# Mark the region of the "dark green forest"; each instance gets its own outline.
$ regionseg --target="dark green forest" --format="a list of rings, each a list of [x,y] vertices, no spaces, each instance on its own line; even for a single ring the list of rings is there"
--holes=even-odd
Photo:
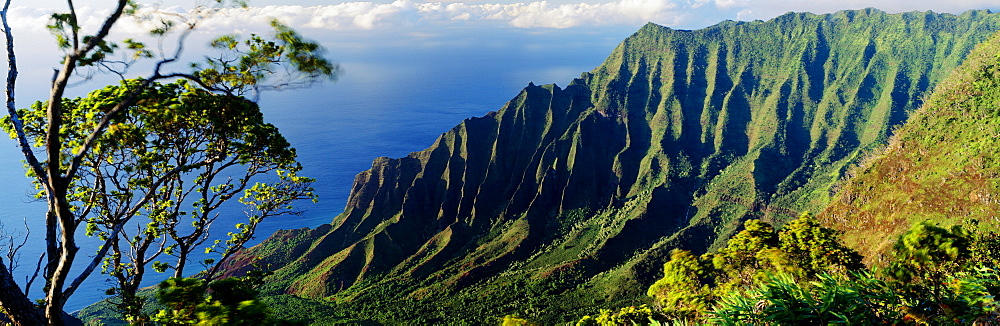
[[[694,323],[751,324],[963,324],[1000,322],[994,295],[1000,291],[998,221],[1000,110],[1000,14],[974,10],[959,15],[918,12],[894,14],[868,8],[823,15],[791,12],[768,21],[726,22],[692,32],[648,24],[622,42],[600,66],[565,85],[529,85],[496,112],[466,120],[441,136],[431,147],[402,158],[380,158],[356,177],[345,211],[318,228],[279,231],[257,246],[242,251],[221,264],[226,276],[256,275],[241,281],[259,285],[245,298],[265,306],[273,323],[354,324],[557,324],[598,325]],[[149,309],[152,315],[204,309],[169,300]],[[109,305],[95,305],[79,313],[84,322],[108,316]]]
[[[978,46],[961,67],[940,83],[910,120],[880,149],[852,168],[831,205],[821,212],[821,221],[805,215],[778,228],[756,219],[746,221],[742,230],[717,251],[697,256],[689,251],[675,250],[663,268],[663,277],[648,288],[650,305],[609,310],[581,319],[576,325],[602,325],[680,323],[809,325],[832,324],[856,324],[988,325],[1000,322],[1000,302],[995,298],[1000,291],[1000,238],[994,203],[978,198],[995,192],[1000,169],[996,164],[996,137],[1000,122],[1000,33]]]

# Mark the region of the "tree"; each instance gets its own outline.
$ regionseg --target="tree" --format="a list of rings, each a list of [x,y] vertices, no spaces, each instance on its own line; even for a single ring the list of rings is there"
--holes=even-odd
[[[762,256],[779,247],[779,239],[773,226],[761,220],[747,220],[744,224],[744,229],[727,241],[727,245],[719,250],[713,258],[715,268],[728,274],[730,281],[741,285],[752,284],[759,271],[765,267],[766,260]]]
[[[507,315],[501,319],[501,326],[524,326],[537,325],[525,319],[512,315]]]
[[[166,85],[154,83],[138,96],[139,105],[118,115],[109,131],[100,138],[90,156],[81,161],[82,170],[70,195],[78,219],[85,221],[87,235],[104,239],[119,238],[123,240],[109,243],[109,255],[105,258],[104,271],[116,280],[117,286],[110,291],[118,295],[122,312],[130,320],[141,323],[143,299],[136,295],[148,264],[158,271],[174,269],[174,277],[185,277],[185,267],[191,253],[209,239],[209,228],[215,221],[222,204],[235,197],[250,206],[246,223],[239,223],[227,242],[209,248],[221,254],[221,258],[204,264],[210,269],[204,277],[211,279],[216,273],[216,262],[227,258],[251,238],[258,222],[267,217],[291,213],[289,205],[294,200],[312,198],[310,180],[295,175],[301,168],[295,160],[295,152],[272,124],[265,123],[257,104],[242,98],[216,94],[190,86],[184,80]],[[70,150],[89,129],[93,120],[102,118],[106,108],[119,102],[124,94],[142,80],[128,80],[117,86],[111,86],[92,92],[86,98],[64,99],[62,140]],[[19,110],[30,140],[36,143],[44,139],[45,104],[38,102],[29,109]],[[139,215],[148,221],[133,234],[121,226]],[[277,172],[277,181],[270,183],[253,183],[254,178]],[[188,217],[193,227],[182,227]]]
[[[996,235],[989,232],[971,233],[958,224],[946,229],[927,221],[923,221],[915,224],[899,238],[893,249],[893,259],[884,271],[891,282],[909,302],[905,308],[907,316],[918,321],[934,324],[952,323],[961,324],[981,323],[990,324],[1000,321],[1000,301],[995,299],[1000,289],[1000,277],[994,264],[996,257],[982,256],[999,251]]]
[[[806,213],[798,218],[789,222],[778,230],[759,220],[748,220],[745,224],[745,229],[729,240],[726,247],[722,248],[714,257],[715,267],[728,274],[733,285],[749,285],[764,278],[765,274],[769,272],[787,273],[805,279],[812,279],[819,273],[837,269],[844,271],[857,270],[863,267],[861,257],[858,253],[842,244],[839,239],[840,232],[821,226]]]
[[[258,292],[254,290],[252,277],[233,277],[210,282],[197,278],[171,278],[160,283],[156,297],[166,308],[156,313],[151,319],[162,325],[294,325],[301,323],[276,319],[272,316],[269,307],[257,299]]]
[[[945,290],[946,280],[950,274],[963,269],[970,263],[971,254],[969,250],[970,242],[970,235],[957,224],[949,229],[936,226],[927,221],[914,224],[905,234],[901,235],[894,247],[893,255],[895,259],[886,270],[887,274],[915,292],[929,293],[939,303]]]
[[[663,265],[664,277],[656,282],[648,289],[647,294],[655,300],[655,304],[674,320],[693,320],[700,317],[701,313],[709,309],[714,299],[709,285],[713,284],[712,276],[713,270],[710,259],[701,258],[685,250],[674,249],[671,253],[671,259]]]
[[[623,325],[646,326],[661,325],[661,320],[665,319],[661,313],[646,305],[625,307],[617,310],[607,309],[602,309],[595,317],[585,316],[576,322],[576,326],[606,326]]]
[[[138,15],[141,8],[135,1],[119,0],[95,33],[84,35],[72,0],[67,1],[67,12],[53,14],[49,25],[65,55],[51,85],[49,98],[25,110],[17,110],[14,91],[18,73],[13,34],[6,18],[11,1],[7,0],[1,13],[8,59],[6,128],[17,141],[29,171],[48,207],[45,219],[46,261],[40,271],[46,291],[41,314],[0,261],[0,306],[18,325],[61,325],[63,304],[102,261],[109,266],[108,273],[118,278],[122,293],[143,276],[146,266],[183,273],[190,252],[207,237],[202,231],[210,226],[216,204],[243,193],[241,201],[257,210],[227,241],[213,248],[224,256],[253,236],[253,227],[265,217],[286,213],[289,201],[308,197],[308,180],[295,175],[294,154],[289,161],[287,144],[257,149],[239,146],[256,143],[257,139],[241,139],[211,123],[216,118],[252,113],[256,106],[241,96],[256,95],[259,90],[304,85],[335,76],[339,68],[322,57],[322,48],[275,21],[273,37],[228,35],[218,38],[211,45],[221,52],[185,72],[166,72],[167,66],[177,61],[184,48],[184,41],[200,21],[222,6],[246,5],[239,1],[216,0],[213,7],[196,7],[188,17],[171,14]],[[178,35],[174,52],[155,54],[142,43],[131,39],[122,40],[123,47],[107,38],[124,15],[156,24],[150,32],[154,37]],[[101,90],[94,96],[81,99],[63,99],[64,91],[80,67],[94,67],[118,74],[123,80],[122,85]],[[70,275],[80,249],[75,241],[81,230],[104,241],[81,273]],[[275,172],[282,181],[265,184],[237,177],[220,185],[214,182],[225,168],[238,165],[249,166],[247,174]],[[152,60],[152,71],[143,78],[126,80],[126,69],[137,60]],[[195,214],[194,231],[185,232],[178,228],[181,213]],[[178,115],[179,109],[203,114],[174,126],[169,119]],[[250,158],[261,150],[273,155],[261,171]],[[276,142],[275,131],[243,130],[249,137],[266,136]],[[162,255],[174,255],[174,264],[154,261]],[[194,184],[185,188],[183,174],[194,175]],[[145,225],[133,234],[126,233],[126,225]],[[108,58],[122,51],[125,59],[117,64]],[[168,135],[172,129],[203,133]],[[192,83],[157,84],[178,79],[188,80]],[[145,132],[158,131],[157,137],[146,139]],[[178,208],[193,203],[191,210]],[[254,128],[268,128],[257,123]]]
[[[801,271],[802,276],[810,277],[827,271],[831,268],[840,267],[850,270],[859,270],[864,267],[861,262],[862,258],[860,254],[841,243],[838,238],[842,232],[829,228],[823,227],[808,215],[803,216],[784,225],[778,235],[781,251],[788,257],[787,261],[791,263],[796,271]]]
[[[862,269],[861,256],[838,241],[839,232],[821,226],[808,215],[803,215],[777,230],[763,221],[749,220],[744,223],[744,229],[727,241],[726,245],[717,252],[696,256],[688,251],[676,250],[671,253],[671,259],[663,265],[664,277],[653,284],[647,291],[665,315],[675,320],[701,320],[721,298],[739,296],[746,289],[762,283],[784,284],[795,281],[805,282],[815,280],[825,273],[844,274]],[[775,281],[775,275],[782,275],[791,279]]]
[[[905,324],[951,325],[992,325],[1000,321],[1000,302],[995,298],[1000,289],[1000,277],[993,265],[994,256],[979,256],[968,249],[973,247],[988,255],[998,250],[995,234],[989,232],[971,233],[958,226],[943,229],[926,221],[916,224],[896,242],[888,268],[884,269],[884,277],[876,270],[851,270],[847,273],[833,274],[821,271],[811,279],[781,272],[770,273],[746,290],[733,290],[721,294],[709,321],[714,324]],[[800,264],[810,262],[808,250],[801,250],[800,254],[789,255]],[[807,223],[789,223],[784,230],[808,230]],[[800,238],[793,243],[807,243]],[[829,256],[837,256],[834,248]]]

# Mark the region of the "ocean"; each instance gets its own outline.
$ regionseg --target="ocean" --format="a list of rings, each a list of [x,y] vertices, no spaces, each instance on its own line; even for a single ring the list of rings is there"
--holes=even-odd
[[[640,26],[630,27],[529,30],[512,28],[480,29],[444,29],[434,33],[302,31],[323,44],[329,51],[329,57],[341,65],[343,73],[337,81],[308,88],[262,93],[259,101],[267,121],[275,124],[296,149],[304,169],[300,174],[317,179],[314,187],[321,200],[316,204],[304,202],[297,205],[303,215],[263,221],[258,229],[255,244],[277,230],[319,226],[329,222],[342,211],[355,175],[369,168],[372,160],[380,156],[401,157],[430,146],[436,138],[465,119],[499,109],[529,83],[566,85],[574,78],[598,66],[617,44]],[[0,199],[0,219],[7,234],[24,234],[24,223],[32,230],[28,245],[24,247],[16,274],[20,279],[34,269],[34,264],[44,247],[41,243],[44,203],[30,199],[33,188],[24,175],[20,154],[11,139],[0,142]],[[95,273],[66,305],[67,311],[73,311],[104,298],[104,289],[109,287],[105,275]],[[20,107],[31,103],[23,99],[44,94],[43,89],[29,84],[20,83]],[[238,221],[227,221],[224,214],[217,223],[218,235]],[[93,241],[81,241],[81,257],[94,253]],[[168,276],[150,271],[145,283],[153,285]],[[35,282],[33,294],[41,298],[39,281]],[[74,89],[79,94],[87,92],[85,85]],[[237,210],[232,216],[242,216]]]

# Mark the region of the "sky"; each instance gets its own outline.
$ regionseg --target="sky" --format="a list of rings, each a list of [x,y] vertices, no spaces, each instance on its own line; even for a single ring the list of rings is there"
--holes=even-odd
[[[333,0],[250,0],[251,9],[246,11],[233,11],[208,25],[212,28],[246,27],[247,22],[259,23],[271,17],[279,18],[295,27],[339,31],[380,30],[405,30],[438,27],[456,28],[477,25],[495,27],[531,28],[568,28],[590,26],[640,26],[648,21],[674,28],[691,29],[702,28],[723,20],[766,20],[789,11],[807,11],[815,13],[827,13],[839,10],[873,7],[890,12],[917,11],[928,10],[957,13],[972,9],[1000,10],[1000,0],[721,0],[547,0],[543,1],[489,0],[426,1],[422,0],[390,0],[345,2]],[[12,0],[13,13],[27,13],[36,22],[44,22],[44,15],[39,15],[64,6],[64,2],[55,0]],[[147,8],[158,8],[173,11],[187,2],[143,2]],[[77,0],[77,7],[85,11],[106,6],[111,1]],[[30,24],[38,30],[45,24]]]
[[[205,44],[209,36],[230,33],[267,33],[269,20],[277,19],[318,41],[341,58],[378,55],[387,49],[404,51],[452,46],[505,47],[521,39],[528,43],[519,45],[527,48],[561,46],[571,42],[593,42],[592,38],[604,38],[617,43],[648,22],[679,29],[698,29],[726,20],[767,20],[790,11],[806,11],[819,14],[848,9],[876,8],[892,13],[911,11],[928,11],[959,13],[972,9],[1000,10],[1000,0],[585,0],[548,0],[536,1],[496,0],[386,0],[345,2],[334,0],[247,0],[251,8],[219,10],[200,22],[194,44]],[[38,80],[24,83],[43,82],[60,56],[53,46],[53,38],[45,29],[52,11],[65,11],[65,2],[57,0],[12,0],[8,16],[15,35],[19,55],[26,60],[46,60],[36,64],[22,65],[22,69],[38,69],[38,74],[22,73],[22,75],[40,76]],[[76,0],[76,4],[85,31],[97,29],[112,0]],[[199,4],[216,3],[211,0],[188,1],[140,1],[145,13],[165,13],[191,17],[191,9]],[[124,21],[114,38],[144,38],[151,25],[133,21]],[[541,34],[549,34],[556,43],[534,43]],[[168,40],[163,53],[173,51]]]
[[[286,12],[297,14],[298,9],[307,11],[312,23],[334,29],[360,29],[387,28],[417,24],[456,24],[460,22],[496,22],[519,28],[568,28],[580,26],[611,25],[639,25],[650,22],[676,28],[693,29],[705,27],[723,20],[765,20],[790,11],[809,11],[815,13],[826,13],[846,9],[858,9],[874,7],[891,12],[932,10],[942,12],[960,12],[970,9],[1000,9],[1000,1],[996,0],[730,0],[635,0],[597,1],[561,0],[528,2],[487,0],[483,1],[387,1],[365,2],[312,1],[304,3],[292,3],[275,0],[261,0],[253,4],[288,8]],[[287,7],[291,4],[302,7]]]

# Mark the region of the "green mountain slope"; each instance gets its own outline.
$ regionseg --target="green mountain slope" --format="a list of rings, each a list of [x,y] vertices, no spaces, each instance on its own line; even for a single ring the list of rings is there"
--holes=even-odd
[[[230,262],[230,271],[239,273],[254,256],[278,267],[269,284],[271,292],[327,299],[346,312],[383,321],[489,324],[509,312],[549,323],[588,313],[599,306],[618,306],[640,297],[673,247],[705,251],[731,235],[741,220],[753,217],[778,222],[827,206],[836,183],[863,154],[884,144],[893,129],[920,105],[920,97],[959,64],[972,48],[1000,28],[1000,15],[976,10],[959,15],[924,13],[889,14],[872,9],[823,15],[790,13],[766,22],[727,22],[697,31],[676,30],[649,24],[624,41],[601,66],[564,87],[530,85],[497,112],[466,120],[441,136],[432,147],[399,159],[380,158],[357,177],[345,211],[325,227],[280,232]]]
[[[997,213],[1000,209],[1000,33],[979,46],[962,67],[940,84],[926,102],[897,134],[883,151],[874,154],[853,172],[853,176],[821,216],[827,223],[845,231],[846,240],[877,264],[896,238],[917,222],[928,220],[945,226],[974,223],[987,230],[995,230],[1000,224]]]

